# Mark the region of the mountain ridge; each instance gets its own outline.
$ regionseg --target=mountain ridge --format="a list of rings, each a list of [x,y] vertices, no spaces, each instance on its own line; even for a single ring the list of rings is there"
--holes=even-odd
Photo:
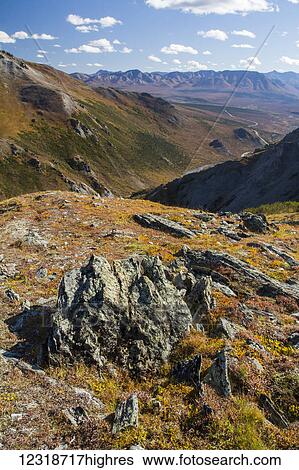
[[[232,70],[215,71],[213,70],[189,71],[185,72],[178,71],[166,72],[143,72],[137,69],[113,72],[101,69],[93,74],[85,74],[75,73],[71,74],[73,77],[83,81],[92,87],[101,86],[112,86],[125,89],[136,86],[144,87],[148,86],[172,88],[181,88],[185,86],[193,88],[197,87],[204,90],[233,90],[237,85],[240,91],[259,92],[264,92],[299,96],[299,75],[294,72],[289,72],[281,73],[274,71],[265,73],[261,73],[256,71]]]
[[[150,191],[146,196],[150,200],[168,205],[175,205],[195,209],[199,208],[214,211],[227,211],[238,212],[247,208],[278,202],[293,201],[299,201],[299,128],[286,136],[278,143],[269,145],[262,149],[245,156],[239,161],[229,161],[207,168],[203,168],[197,172],[193,172]]]

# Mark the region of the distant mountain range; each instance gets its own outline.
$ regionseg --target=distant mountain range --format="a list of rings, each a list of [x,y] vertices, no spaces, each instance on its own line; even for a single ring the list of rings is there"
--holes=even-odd
[[[142,89],[145,91],[156,89],[164,89],[164,93],[168,89],[189,91],[218,92],[228,92],[233,91],[237,85],[239,93],[261,94],[289,96],[295,96],[299,97],[299,74],[292,72],[281,73],[275,71],[267,73],[261,73],[254,71],[250,71],[246,72],[241,70],[232,71],[228,70],[216,72],[212,70],[191,72],[143,72],[139,70],[131,70],[124,72],[113,72],[100,70],[92,75],[76,73],[72,74],[73,77],[80,80],[93,87],[113,87],[128,90],[138,90]]]

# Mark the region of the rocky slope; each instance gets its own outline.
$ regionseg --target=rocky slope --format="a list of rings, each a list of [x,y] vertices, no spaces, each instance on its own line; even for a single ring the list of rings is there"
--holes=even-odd
[[[154,201],[166,204],[194,208],[201,208],[214,211],[238,211],[250,207],[254,207],[279,201],[299,201],[299,129],[288,135],[278,143],[267,147],[243,158],[237,162],[230,161],[214,166],[203,168],[197,172],[188,174],[165,185],[161,186],[149,193],[146,197]]]
[[[251,214],[216,214],[164,206],[147,201],[102,198],[65,192],[47,192],[15,198],[0,203],[0,377],[0,442],[2,448],[53,449],[135,448],[160,449],[258,449],[273,448],[286,449],[298,447],[298,312],[299,292],[298,213],[273,216],[269,219]]]

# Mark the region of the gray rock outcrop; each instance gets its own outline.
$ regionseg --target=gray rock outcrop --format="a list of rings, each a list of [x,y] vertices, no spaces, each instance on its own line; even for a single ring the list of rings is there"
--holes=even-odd
[[[243,213],[241,216],[243,222],[244,228],[251,232],[253,232],[263,234],[267,233],[270,229],[270,227],[266,217],[262,214]]]
[[[177,237],[183,237],[192,238],[196,235],[193,231],[188,229],[182,225],[178,223],[156,215],[150,214],[144,214],[140,215],[138,214],[134,216],[134,220],[141,225],[145,227],[154,229],[169,233]]]
[[[210,250],[204,251],[193,251],[189,249],[185,249],[183,254],[185,258],[187,266],[192,270],[202,267],[214,270],[221,268],[225,268],[229,270],[233,273],[238,276],[239,281],[246,283],[256,289],[260,294],[271,297],[274,297],[278,295],[284,295],[289,296],[298,301],[299,299],[299,288],[298,284],[289,284],[278,281],[263,273],[246,262],[242,261],[231,255],[223,252],[218,252]]]
[[[217,355],[215,360],[211,366],[208,370],[206,375],[203,380],[203,382],[212,386],[216,390],[218,394],[225,397],[229,397],[231,394],[231,386],[229,378],[227,353],[224,349],[217,354]]]
[[[113,434],[117,434],[126,429],[132,427],[138,427],[138,399],[136,395],[131,395],[128,399],[119,403],[116,408],[112,431]]]
[[[152,372],[167,360],[174,345],[187,333],[192,322],[191,312],[181,293],[166,277],[167,270],[158,258],[142,256],[109,263],[104,257],[92,257],[87,265],[80,269],[75,269],[64,276],[59,289],[58,308],[53,317],[53,328],[48,340],[46,349],[51,363],[56,364],[64,360],[72,361],[79,359],[89,363],[94,363],[101,367],[110,362],[126,368],[134,374],[141,375],[148,371]]]

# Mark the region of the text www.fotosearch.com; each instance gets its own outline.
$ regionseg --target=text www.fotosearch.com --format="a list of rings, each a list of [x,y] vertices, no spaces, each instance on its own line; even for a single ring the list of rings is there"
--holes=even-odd
[[[21,466],[52,466],[69,467],[69,466],[77,468],[86,467],[102,469],[108,467],[124,467],[128,466],[132,467],[136,466],[141,467],[159,467],[186,466],[209,467],[213,466],[226,467],[233,467],[238,466],[242,467],[249,466],[253,467],[262,466],[271,466],[276,467],[282,466],[282,459],[280,456],[266,455],[255,455],[249,456],[242,453],[238,455],[220,455],[216,456],[206,455],[185,454],[181,453],[177,455],[146,455],[138,454],[126,456],[112,456],[107,454],[101,455],[95,454],[91,455],[86,453],[74,454],[28,454],[20,454]]]

